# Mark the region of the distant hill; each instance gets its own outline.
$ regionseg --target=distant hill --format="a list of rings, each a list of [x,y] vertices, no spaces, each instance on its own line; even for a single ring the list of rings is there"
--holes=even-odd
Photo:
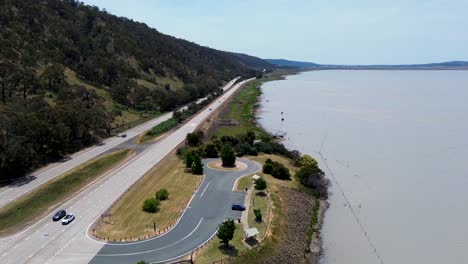
[[[275,68],[274,63],[269,62],[266,60],[262,59],[252,56],[244,54],[236,53],[230,53],[239,59],[245,66],[261,70],[271,70]]]
[[[287,60],[283,59],[266,59],[264,60],[278,67],[290,67],[302,69],[468,69],[468,61],[455,61],[436,63],[422,64],[382,65],[342,65],[320,64],[310,62],[294,61]]]
[[[45,1],[29,0],[1,0],[0,19],[0,180],[20,176],[32,169],[94,143],[102,137],[108,137],[113,129],[134,124],[159,112],[167,111],[219,91],[219,87],[227,81],[237,76],[249,77],[259,75],[266,69],[272,70],[274,66],[263,60],[252,56],[216,50],[161,33],[145,24],[111,14],[94,6],[89,6],[75,0],[49,0]]]
[[[320,65],[315,63],[310,62],[294,61],[282,59],[263,59],[266,61],[274,65],[276,65],[282,67],[304,68],[313,68],[320,67]]]

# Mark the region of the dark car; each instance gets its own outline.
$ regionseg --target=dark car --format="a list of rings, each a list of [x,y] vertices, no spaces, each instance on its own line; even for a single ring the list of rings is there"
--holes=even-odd
[[[245,206],[238,204],[233,204],[232,206],[232,210],[242,211],[246,210]]]
[[[122,138],[126,138],[127,136],[127,134],[122,134],[121,136]]]
[[[66,212],[65,210],[61,210],[57,212],[53,217],[53,221],[58,221],[64,217],[65,215],[66,217]]]

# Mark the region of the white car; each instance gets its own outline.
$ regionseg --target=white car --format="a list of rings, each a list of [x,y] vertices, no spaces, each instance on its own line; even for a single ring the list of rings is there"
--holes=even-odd
[[[65,225],[66,225],[72,222],[75,218],[76,217],[72,214],[67,214],[62,220],[62,224]]]

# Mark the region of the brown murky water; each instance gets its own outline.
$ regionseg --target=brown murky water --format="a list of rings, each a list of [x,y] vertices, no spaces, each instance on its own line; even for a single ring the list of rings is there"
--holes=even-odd
[[[263,84],[262,108],[259,114],[260,124],[270,132],[287,132],[285,144],[316,157],[322,167],[332,181],[330,207],[326,214],[323,235],[324,255],[321,262],[342,264],[407,263],[468,263],[468,71],[316,71],[290,76],[285,80]]]

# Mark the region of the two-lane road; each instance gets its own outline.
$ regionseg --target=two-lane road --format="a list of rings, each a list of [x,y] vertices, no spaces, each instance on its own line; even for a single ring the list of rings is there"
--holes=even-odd
[[[78,218],[68,226],[62,226],[58,223],[51,223],[51,214],[40,221],[26,231],[8,239],[0,239],[0,259],[5,263],[87,263],[102,249],[105,244],[87,238],[87,230],[98,217],[135,182],[173,150],[177,146],[184,141],[187,134],[192,132],[213,113],[210,109],[215,110],[247,81],[243,81],[235,85],[224,93],[220,99],[216,100],[181,127],[169,135],[149,147],[125,165],[110,175],[104,178],[67,202],[63,208],[76,214]],[[210,223],[210,217],[203,219],[197,229],[204,230],[205,223]]]
[[[172,112],[170,112],[165,114],[136,127],[124,132],[127,136],[126,138],[118,137],[113,137],[106,140],[100,144],[86,149],[72,155],[66,161],[53,164],[34,172],[27,177],[34,180],[24,183],[19,182],[0,188],[0,208],[33,190],[45,183],[85,163],[122,144],[130,140],[134,140],[134,138],[164,121],[165,121],[172,117]],[[236,78],[227,83],[222,90],[226,90],[232,87],[232,86],[238,78]]]

